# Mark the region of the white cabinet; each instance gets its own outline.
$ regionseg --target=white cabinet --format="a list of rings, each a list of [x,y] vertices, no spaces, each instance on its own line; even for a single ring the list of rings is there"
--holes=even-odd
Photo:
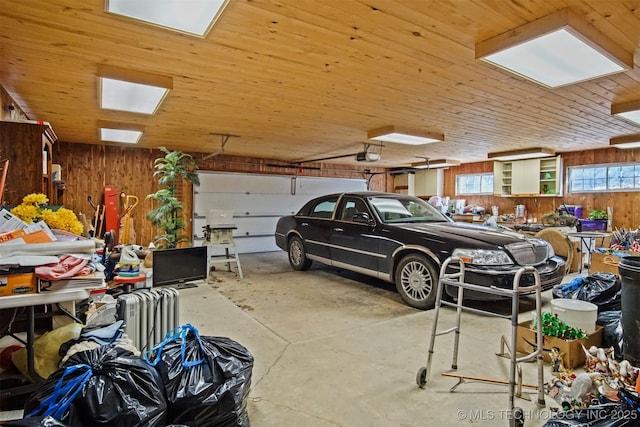
[[[520,160],[508,162],[494,162],[494,194],[506,197],[514,196],[521,197],[554,196],[562,196],[562,167],[561,156],[549,158]]]
[[[540,159],[528,159],[526,160],[512,162],[512,195],[517,196],[534,196],[539,194],[539,186],[538,179],[540,171]]]
[[[422,170],[416,171],[415,176],[415,195],[424,197],[429,196],[434,196],[440,194],[438,191],[439,178],[437,169],[431,169],[427,170]]]

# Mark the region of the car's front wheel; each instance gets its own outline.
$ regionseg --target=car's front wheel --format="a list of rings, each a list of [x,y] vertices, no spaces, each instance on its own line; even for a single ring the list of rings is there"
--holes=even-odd
[[[301,271],[309,269],[313,261],[306,257],[306,251],[304,245],[302,241],[299,237],[295,236],[290,239],[288,246],[288,256],[291,267],[296,270]]]
[[[436,299],[438,279],[438,273],[432,264],[424,256],[417,254],[409,254],[401,259],[396,270],[395,277],[395,282],[397,290],[405,303],[412,307],[424,310],[433,307]]]

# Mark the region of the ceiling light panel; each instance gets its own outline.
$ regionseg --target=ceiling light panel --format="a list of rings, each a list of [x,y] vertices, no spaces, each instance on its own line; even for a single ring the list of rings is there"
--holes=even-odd
[[[228,0],[164,0],[160,1],[154,0],[106,0],[106,8],[107,12],[128,17],[165,28],[201,37],[205,36],[228,2]]]
[[[135,130],[116,129],[104,128],[100,128],[100,137],[102,141],[109,142],[129,143],[134,144],[138,143],[143,133],[143,132]]]
[[[173,77],[166,76],[104,64],[98,65],[100,107],[104,109],[137,113],[150,115],[155,113],[161,103],[173,87]]]
[[[492,160],[503,161],[521,160],[525,159],[540,158],[547,157],[555,155],[554,151],[546,148],[536,147],[532,148],[517,150],[513,150],[501,152],[488,153],[488,158]]]
[[[627,135],[616,137],[610,139],[610,146],[623,149],[627,149],[640,148],[640,134],[633,134],[631,135]]]
[[[418,169],[431,169],[448,167],[455,166],[459,166],[461,162],[456,160],[450,159],[436,159],[432,160],[430,159],[423,162],[413,163],[411,167]]]
[[[568,9],[564,9],[480,43],[476,44],[476,57],[528,79],[550,88],[563,86],[627,70],[633,68],[633,55],[624,51],[616,44],[597,31],[579,16]]]
[[[145,114],[154,114],[160,104],[168,92],[168,89],[128,82],[106,78],[101,78],[101,108],[110,110],[123,111]]]
[[[412,145],[419,145],[437,142],[444,140],[444,134],[429,131],[412,129],[395,126],[386,126],[384,127],[368,131],[367,137],[374,140]]]
[[[633,124],[640,126],[640,100],[617,104],[611,105],[611,114]]]

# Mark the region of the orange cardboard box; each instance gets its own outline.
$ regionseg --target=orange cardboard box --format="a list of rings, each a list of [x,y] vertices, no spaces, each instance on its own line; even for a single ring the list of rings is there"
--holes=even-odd
[[[581,344],[588,349],[592,346],[600,347],[602,344],[602,326],[596,326],[596,330],[592,333],[588,335],[588,339],[563,340],[557,337],[543,336],[543,345],[544,361],[551,364],[550,352],[554,347],[558,349],[562,355],[563,365],[567,368],[571,369],[580,366],[584,363],[585,357]],[[530,354],[536,349],[536,335],[537,331],[530,329],[530,321],[518,323],[517,332],[516,351],[521,353]]]
[[[37,293],[37,285],[35,273],[19,273],[17,274],[13,274],[0,276],[0,297],[33,293]]]

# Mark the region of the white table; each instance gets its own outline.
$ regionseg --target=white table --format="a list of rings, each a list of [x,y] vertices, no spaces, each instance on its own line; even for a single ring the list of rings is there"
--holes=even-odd
[[[34,381],[42,381],[42,378],[35,372],[34,363],[34,351],[33,346],[35,338],[35,325],[34,306],[49,304],[56,304],[64,302],[86,299],[89,297],[89,290],[82,288],[76,289],[68,289],[53,291],[45,291],[37,293],[0,297],[0,309],[26,307],[27,315],[27,336],[25,344],[27,352],[27,366],[29,374]],[[3,396],[19,395],[30,391],[33,386],[24,386],[2,391]],[[8,334],[22,341],[9,331]]]
[[[587,232],[571,232],[566,234],[570,237],[575,237],[580,238],[581,242],[587,249],[587,262],[590,267],[591,261],[591,254],[593,243],[598,239],[602,239],[603,242],[605,238],[610,236],[610,233],[598,232],[594,231],[590,232],[586,231]],[[584,262],[580,262],[579,268],[579,272],[582,273],[583,263]]]

